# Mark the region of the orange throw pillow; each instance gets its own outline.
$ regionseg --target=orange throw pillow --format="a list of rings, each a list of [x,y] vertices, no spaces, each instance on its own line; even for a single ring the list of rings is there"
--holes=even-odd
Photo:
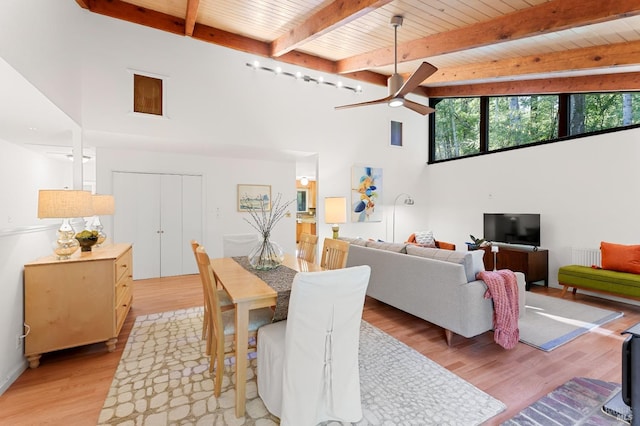
[[[640,245],[624,245],[605,242],[601,242],[602,268],[609,270],[639,274],[640,274]]]

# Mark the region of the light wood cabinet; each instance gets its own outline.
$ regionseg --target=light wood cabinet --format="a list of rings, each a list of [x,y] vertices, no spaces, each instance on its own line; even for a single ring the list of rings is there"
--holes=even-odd
[[[299,243],[300,239],[300,235],[303,233],[311,234],[312,235],[316,235],[316,223],[303,222],[301,223],[297,223],[296,230],[296,243]]]
[[[310,180],[306,186],[302,185],[299,180],[296,180],[296,189],[305,189],[308,191],[307,206],[309,208],[316,208],[316,197],[317,193],[316,186],[316,181]]]
[[[25,339],[25,354],[32,369],[38,367],[41,355],[47,352],[105,341],[109,352],[114,351],[118,336],[131,307],[133,295],[133,268],[131,244],[115,244],[96,248],[89,252],[77,252],[69,260],[57,260],[55,256],[49,256],[24,265],[24,289],[25,323],[29,329]]]

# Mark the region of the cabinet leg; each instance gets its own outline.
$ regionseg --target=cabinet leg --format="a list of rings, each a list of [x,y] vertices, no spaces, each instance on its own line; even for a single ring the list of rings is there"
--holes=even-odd
[[[33,369],[38,368],[40,363],[41,354],[34,354],[36,355],[31,355],[27,356],[27,359],[29,363],[29,367]]]
[[[116,344],[118,339],[116,338],[110,338],[106,343],[106,347],[107,345],[108,352],[114,352],[115,350]]]

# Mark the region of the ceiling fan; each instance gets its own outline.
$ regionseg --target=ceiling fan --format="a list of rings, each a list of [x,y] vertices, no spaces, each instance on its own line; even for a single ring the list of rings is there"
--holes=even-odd
[[[405,83],[402,76],[397,73],[397,54],[397,28],[403,24],[403,16],[396,15],[391,18],[391,24],[394,28],[395,41],[394,42],[394,73],[387,79],[387,84],[389,92],[389,96],[377,100],[335,107],[335,109],[343,109],[355,107],[386,103],[391,107],[403,106],[423,115],[435,112],[433,108],[409,100],[404,97],[414,90],[427,78],[436,72],[437,68],[424,61]]]

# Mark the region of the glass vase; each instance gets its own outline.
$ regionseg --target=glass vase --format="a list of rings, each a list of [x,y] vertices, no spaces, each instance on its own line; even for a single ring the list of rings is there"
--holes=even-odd
[[[248,261],[253,268],[259,270],[268,270],[276,268],[284,261],[284,253],[280,245],[270,240],[268,236],[262,238],[254,248],[250,252],[248,256]]]

